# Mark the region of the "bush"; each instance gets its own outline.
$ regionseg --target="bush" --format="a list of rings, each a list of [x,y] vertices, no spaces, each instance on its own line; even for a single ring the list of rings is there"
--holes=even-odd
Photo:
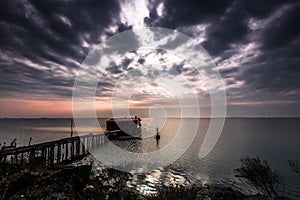
[[[280,185],[281,179],[281,178],[278,172],[272,171],[267,161],[263,160],[262,162],[258,157],[254,158],[248,158],[250,157],[241,159],[241,167],[234,170],[238,173],[235,176],[242,179],[246,179],[249,184],[254,187],[265,195],[269,196],[270,198],[277,197],[278,197],[277,191],[278,191]]]

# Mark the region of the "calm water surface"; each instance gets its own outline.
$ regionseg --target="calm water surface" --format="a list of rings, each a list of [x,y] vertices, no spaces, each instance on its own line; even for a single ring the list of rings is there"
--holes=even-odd
[[[189,184],[193,183],[197,184],[210,183],[230,186],[245,193],[252,191],[247,186],[234,177],[234,169],[238,167],[240,163],[240,159],[249,156],[253,157],[257,156],[268,161],[272,168],[279,171],[284,180],[286,194],[296,200],[300,190],[300,177],[295,174],[288,165],[287,160],[296,160],[300,161],[300,119],[227,119],[221,136],[213,150],[204,159],[199,159],[198,153],[209,124],[209,119],[201,119],[198,131],[195,139],[186,152],[175,162],[166,167],[155,170],[150,173],[142,174],[134,174],[133,180],[129,182],[129,187],[133,187],[145,192],[154,192],[156,185],[169,183],[180,184]],[[66,119],[0,119],[0,143],[6,142],[7,144],[17,137],[17,145],[22,146],[27,145],[30,137],[32,137],[32,144],[67,137],[70,135],[70,120]],[[147,126],[149,123],[149,119],[144,119],[143,124],[143,132],[151,136],[140,141],[128,141],[116,142],[117,145],[126,150],[134,152],[151,152],[164,147],[173,139],[177,132],[180,122],[182,122],[184,134],[183,142],[169,152],[170,155],[184,147],[185,139],[190,140],[190,125],[196,122],[196,119],[168,119],[165,124],[164,128],[160,131],[161,138],[158,144],[154,136],[156,127],[154,126]],[[100,127],[94,127],[88,126],[83,128],[79,131],[98,133],[102,132]],[[104,126],[105,120],[100,118],[99,123]]]

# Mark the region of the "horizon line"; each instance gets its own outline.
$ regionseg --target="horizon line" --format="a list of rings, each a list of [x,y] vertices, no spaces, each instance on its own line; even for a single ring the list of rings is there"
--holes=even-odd
[[[172,116],[170,117],[154,117],[157,118],[178,119],[182,118],[183,119],[295,119],[300,118],[300,116],[237,116],[219,117],[200,117],[188,116],[184,117],[176,116]],[[0,117],[0,119],[71,119],[74,117]],[[112,117],[110,116],[106,116],[102,117],[97,117],[97,119],[107,119]],[[81,117],[83,118],[78,118],[81,119],[91,119],[94,117]],[[149,117],[140,117],[143,118],[151,118]]]

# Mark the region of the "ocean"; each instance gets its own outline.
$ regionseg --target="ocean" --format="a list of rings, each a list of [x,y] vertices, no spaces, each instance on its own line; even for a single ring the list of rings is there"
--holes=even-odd
[[[143,153],[152,152],[166,147],[180,130],[184,136],[183,141],[174,148],[168,151],[164,151],[162,158],[167,158],[186,148],[188,149],[174,162],[164,167],[159,168],[143,174],[132,172],[134,176],[128,185],[142,192],[155,192],[156,185],[163,184],[216,184],[222,186],[228,186],[247,194],[256,192],[242,181],[236,178],[234,169],[240,166],[240,159],[247,157],[254,157],[258,156],[261,160],[266,160],[273,170],[277,170],[283,178],[282,182],[284,186],[283,194],[297,200],[300,195],[300,176],[293,172],[288,164],[288,160],[298,160],[300,163],[300,119],[294,118],[240,118],[226,119],[222,133],[217,143],[209,154],[200,160],[199,155],[199,151],[210,122],[210,119],[200,119],[200,123],[195,138],[190,137],[193,127],[192,125],[197,122],[197,119],[187,118],[183,119],[175,118],[168,118],[160,131],[161,139],[157,142],[155,138],[156,129],[156,123],[151,123],[151,119],[143,119],[142,126],[144,135],[149,137],[136,141],[118,141],[114,143],[126,151]],[[17,146],[23,146],[28,145],[29,139],[32,136],[32,144],[64,138],[70,136],[70,119],[46,119],[0,119],[0,144],[4,143],[8,144],[15,138],[17,138]],[[80,132],[91,133],[99,133],[103,132],[100,126],[94,127],[88,125],[81,128]],[[185,145],[184,138],[193,142],[187,148]],[[99,119],[99,123],[103,128],[105,125],[105,119]],[[183,124],[183,127],[179,130],[179,124]]]

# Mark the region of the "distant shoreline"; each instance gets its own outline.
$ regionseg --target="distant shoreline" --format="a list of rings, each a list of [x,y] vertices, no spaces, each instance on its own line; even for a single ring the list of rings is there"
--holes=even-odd
[[[71,119],[71,117],[1,117],[0,120],[19,119],[34,120],[39,119],[39,120],[43,119],[48,120],[61,119]],[[225,117],[224,119],[300,119],[300,115],[299,117]],[[208,117],[167,117],[167,119],[222,119],[224,118],[218,117],[212,117],[214,118]],[[109,117],[99,117],[96,119],[107,119],[111,117]],[[94,119],[91,117],[87,117],[85,118],[79,118],[82,119]],[[142,117],[140,118],[149,119],[149,117],[148,117]]]

